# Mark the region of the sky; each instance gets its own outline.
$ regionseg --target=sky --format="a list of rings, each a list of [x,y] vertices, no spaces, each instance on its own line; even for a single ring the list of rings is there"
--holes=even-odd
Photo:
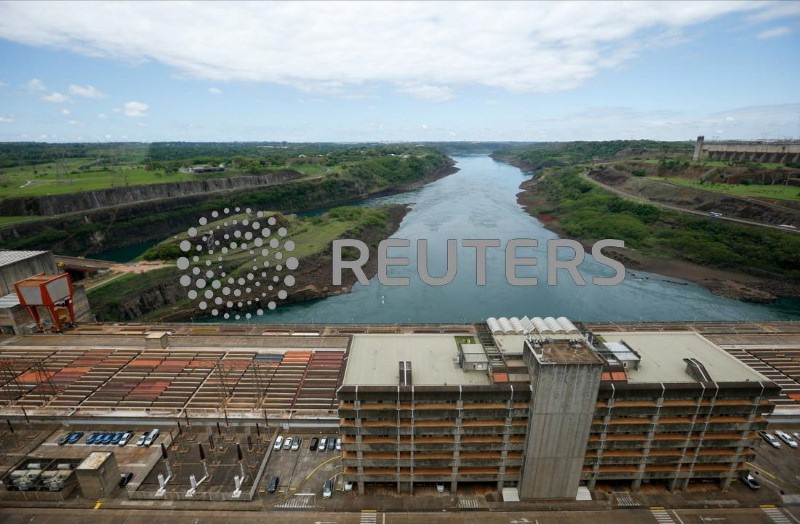
[[[800,139],[800,1],[760,2],[547,2],[344,2],[221,2],[0,2],[0,141],[91,142],[118,141],[554,141],[628,139],[691,140],[702,134],[708,139]]]

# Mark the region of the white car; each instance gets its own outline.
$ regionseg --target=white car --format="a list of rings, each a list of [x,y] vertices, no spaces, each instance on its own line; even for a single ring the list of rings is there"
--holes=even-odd
[[[349,482],[345,481],[343,485],[343,491],[348,492],[352,491],[353,489],[353,482]]]
[[[796,440],[800,440],[800,432],[794,432],[793,435]]]
[[[283,450],[290,450],[292,446],[293,441],[292,437],[287,437],[284,442]]]
[[[326,450],[327,444],[327,439],[326,437],[322,437],[319,442],[318,447],[318,451],[323,452]]]
[[[302,437],[298,437],[294,439],[293,439],[291,447],[292,452],[293,451],[298,451],[302,443]]]
[[[132,431],[126,431],[120,440],[118,444],[119,447],[123,447],[127,445],[129,441],[134,434],[134,432]]]
[[[282,436],[278,436],[275,441],[273,448],[273,451],[279,451],[281,448],[283,443],[284,437]]]
[[[340,437],[336,439],[336,442],[335,447],[336,451],[340,451],[342,450],[341,443],[341,437]]]
[[[792,448],[798,448],[798,443],[792,436],[785,432],[780,430],[775,430],[775,434],[788,445]]]
[[[770,434],[764,431],[759,431],[758,434],[768,443],[776,449],[780,449],[781,445],[777,438]]]

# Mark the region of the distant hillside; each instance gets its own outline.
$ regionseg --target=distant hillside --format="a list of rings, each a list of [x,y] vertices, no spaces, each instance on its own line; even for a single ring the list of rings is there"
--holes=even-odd
[[[520,145],[497,150],[492,155],[495,159],[507,162],[523,169],[530,170],[552,166],[564,166],[638,156],[645,157],[663,157],[673,155],[687,155],[692,153],[694,146],[694,142],[666,142],[646,140],[617,140],[596,142],[584,141],[544,143]]]

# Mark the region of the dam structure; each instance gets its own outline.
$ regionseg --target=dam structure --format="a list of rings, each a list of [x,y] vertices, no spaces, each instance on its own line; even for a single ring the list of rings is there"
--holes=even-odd
[[[792,364],[800,352],[800,322],[591,324],[550,317],[511,317],[461,324],[236,325],[140,324],[83,324],[63,334],[0,335],[0,415],[15,424],[42,425],[124,424],[126,428],[161,429],[162,434],[179,435],[180,427],[211,427],[222,424],[248,431],[327,431],[341,436],[342,478],[362,494],[387,484],[404,494],[444,483],[453,490],[477,484],[516,491],[521,499],[574,499],[580,485],[592,489],[597,482],[622,482],[634,489],[647,482],[662,482],[670,489],[685,489],[691,481],[713,481],[723,488],[747,470],[762,431],[768,423],[800,413],[800,371]]]
[[[692,161],[712,160],[723,161],[748,161],[762,163],[800,163],[800,140],[768,140],[748,142],[744,141],[722,141],[706,142],[704,136],[698,136],[693,155]]]

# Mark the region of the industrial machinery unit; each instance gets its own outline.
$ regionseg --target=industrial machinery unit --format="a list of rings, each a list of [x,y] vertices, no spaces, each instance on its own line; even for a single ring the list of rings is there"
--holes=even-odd
[[[49,275],[42,273],[17,282],[14,284],[17,295],[21,304],[27,308],[37,326],[39,332],[44,332],[44,326],[38,308],[43,307],[47,309],[52,320],[51,332],[61,332],[63,323],[74,325],[75,321],[74,304],[74,288],[69,274]]]

